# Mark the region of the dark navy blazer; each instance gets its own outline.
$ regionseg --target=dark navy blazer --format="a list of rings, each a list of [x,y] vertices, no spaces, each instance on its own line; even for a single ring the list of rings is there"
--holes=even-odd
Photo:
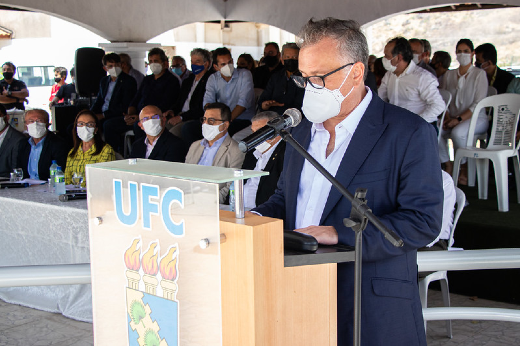
[[[434,129],[420,117],[401,108],[383,102],[377,95],[373,94],[372,100],[359,123],[336,174],[336,179],[354,195],[356,188],[367,188],[368,205],[387,227],[395,231],[404,241],[404,247],[394,248],[370,222],[363,234],[362,305],[362,344],[367,345],[401,346],[426,345],[426,341],[417,282],[417,259],[416,250],[434,240],[440,231],[443,201],[442,179],[438,156],[437,141]],[[292,147],[287,146],[283,172],[278,183],[277,191],[268,201],[255,209],[260,214],[284,219],[286,229],[294,229],[298,189],[304,160]],[[353,331],[354,263],[338,264],[338,345],[352,345]],[[332,225],[338,231],[339,243],[353,246],[355,233],[343,225],[343,218],[350,216],[351,204],[332,187],[322,215],[320,225]],[[301,124],[293,130],[293,137],[307,149],[311,138],[311,123],[304,118]]]

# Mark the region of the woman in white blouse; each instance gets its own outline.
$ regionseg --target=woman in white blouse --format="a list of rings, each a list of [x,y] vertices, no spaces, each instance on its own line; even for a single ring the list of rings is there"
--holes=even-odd
[[[440,87],[449,91],[452,96],[452,101],[446,114],[442,128],[441,134],[444,139],[440,141],[439,148],[439,152],[441,163],[445,163],[445,170],[452,175],[453,166],[453,162],[449,160],[449,156],[446,139],[451,137],[454,145],[454,151],[461,147],[465,147],[468,134],[470,121],[474,110],[479,101],[487,96],[488,88],[488,83],[485,71],[472,65],[475,53],[473,43],[468,39],[461,39],[456,46],[456,53],[457,59],[460,65],[458,69],[447,71],[444,76]],[[486,133],[489,124],[486,113],[483,110],[478,116],[475,130],[475,134],[481,134]],[[467,165],[465,157],[461,162],[461,170],[458,183],[463,185],[467,185]]]

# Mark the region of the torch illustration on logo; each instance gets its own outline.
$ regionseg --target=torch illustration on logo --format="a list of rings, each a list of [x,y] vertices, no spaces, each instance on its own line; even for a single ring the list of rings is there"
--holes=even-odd
[[[129,346],[177,346],[179,342],[179,328],[178,319],[179,303],[176,299],[178,271],[178,257],[179,253],[177,244],[170,246],[158,262],[160,251],[160,245],[158,241],[154,241],[149,244],[145,253],[140,258],[142,241],[140,238],[135,238],[130,246],[126,251],[124,257],[127,269],[125,274],[127,279],[126,300]]]

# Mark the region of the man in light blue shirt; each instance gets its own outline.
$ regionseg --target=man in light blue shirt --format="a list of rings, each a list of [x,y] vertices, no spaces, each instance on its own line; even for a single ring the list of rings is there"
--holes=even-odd
[[[255,99],[253,81],[250,71],[246,69],[235,69],[233,63],[230,51],[223,47],[215,50],[213,57],[214,67],[217,72],[210,76],[207,82],[203,105],[210,103],[218,102],[226,104],[231,110],[231,123],[228,131],[231,137],[237,132],[251,125],[251,119],[255,113]]]

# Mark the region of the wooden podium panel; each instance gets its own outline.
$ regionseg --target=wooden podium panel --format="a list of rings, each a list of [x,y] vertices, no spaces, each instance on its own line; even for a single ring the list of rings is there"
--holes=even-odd
[[[283,232],[283,221],[276,219],[247,215],[245,219],[235,219],[233,212],[220,211],[220,229],[227,239],[221,245],[221,269],[223,329],[223,345],[228,346],[267,345],[271,346],[282,345],[337,345],[336,300],[336,287],[337,279],[336,264],[326,264],[296,267],[284,267]]]

